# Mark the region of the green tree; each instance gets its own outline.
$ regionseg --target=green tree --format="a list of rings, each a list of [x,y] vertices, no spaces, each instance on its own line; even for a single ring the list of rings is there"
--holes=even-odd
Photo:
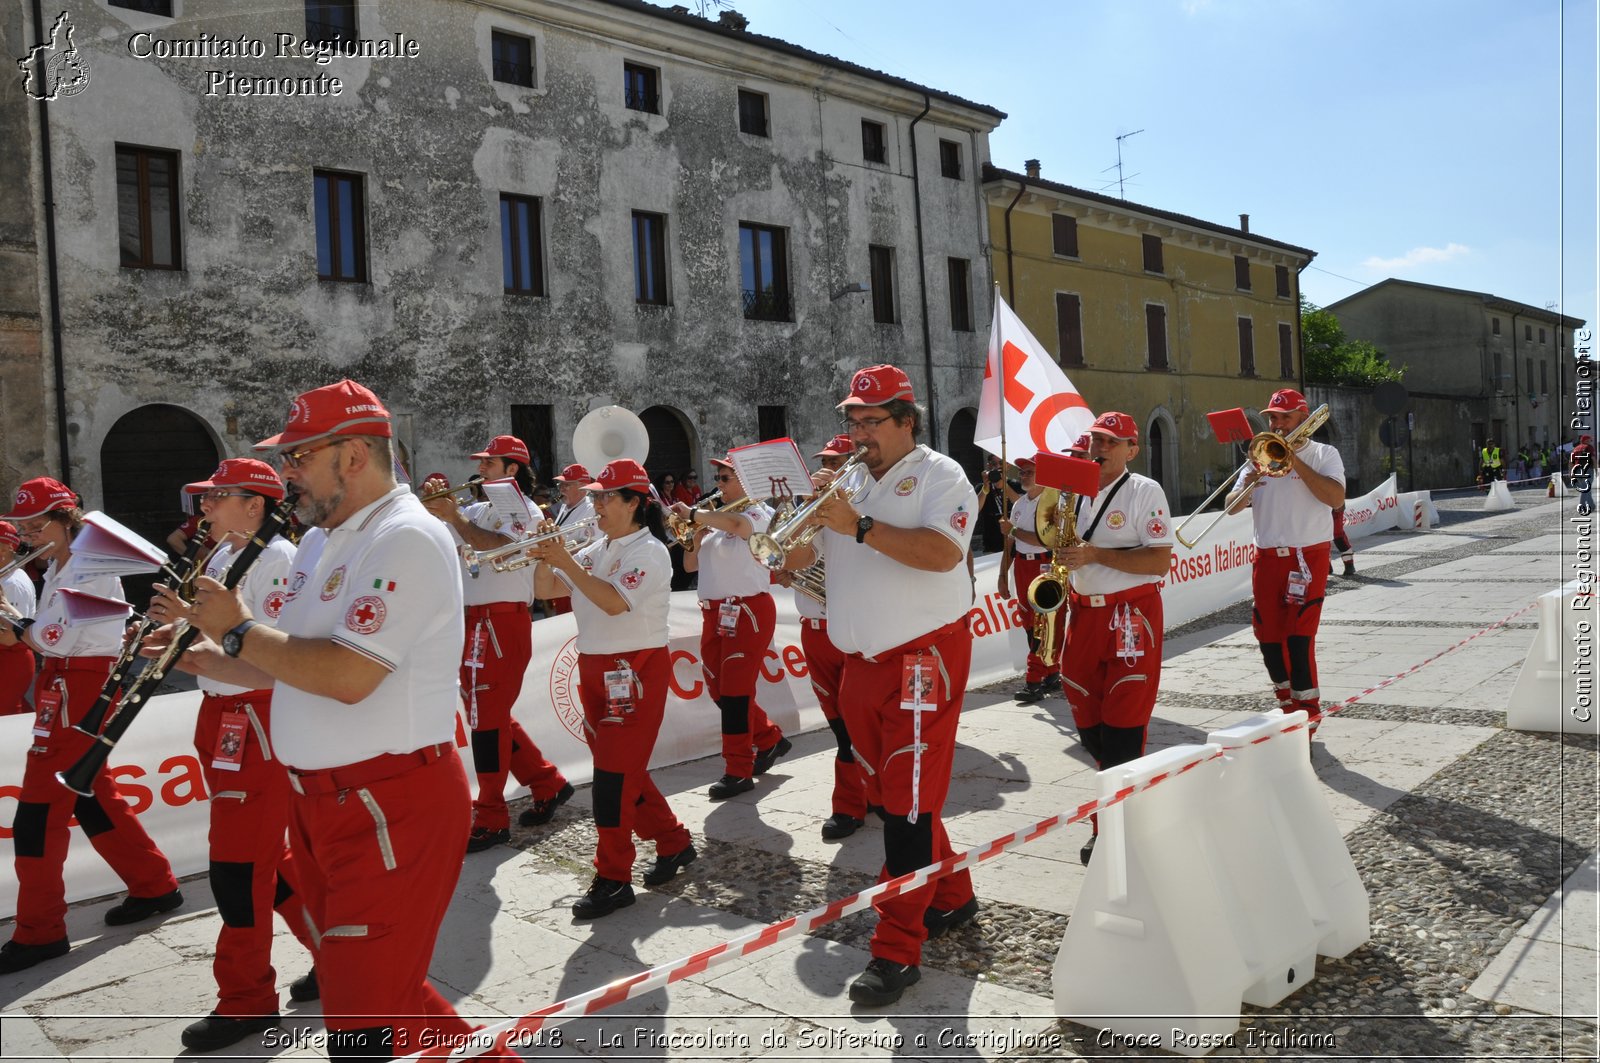
[[[1334,314],[1311,303],[1302,296],[1301,305],[1302,347],[1306,380],[1310,384],[1370,387],[1382,382],[1402,380],[1406,366],[1393,367],[1384,352],[1368,341],[1350,339]]]

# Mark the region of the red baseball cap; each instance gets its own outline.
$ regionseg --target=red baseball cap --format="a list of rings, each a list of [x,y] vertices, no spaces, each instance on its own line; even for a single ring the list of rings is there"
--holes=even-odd
[[[501,435],[493,438],[484,450],[470,455],[475,459],[495,457],[513,460],[525,466],[530,464],[530,456],[526,444],[515,436]]]
[[[337,383],[302,393],[292,401],[285,430],[258,443],[253,448],[259,451],[282,450],[306,441],[332,435],[365,435],[392,438],[392,426],[389,412],[371,390],[353,380],[345,379]]]
[[[1035,460],[1031,458],[1017,458],[1013,464],[1020,470],[1032,470],[1035,466]]]
[[[79,499],[75,492],[60,482],[50,477],[38,477],[24,482],[17,491],[12,511],[0,516],[10,520],[28,520],[57,509],[78,507]]]
[[[1591,442],[1592,437],[1587,434],[1583,434],[1585,435],[1580,435],[1579,440],[1582,443],[1587,443]]]
[[[577,463],[573,463],[564,468],[560,474],[554,478],[557,483],[589,483],[592,479],[591,475],[583,465]]]
[[[644,493],[651,492],[651,484],[648,473],[637,461],[627,458],[611,461],[601,472],[595,480],[586,484],[586,489],[601,491],[628,489]]]
[[[835,435],[820,451],[814,453],[813,457],[834,456],[846,456],[854,454],[856,448],[847,434]]]
[[[6,545],[14,550],[19,548],[21,544],[21,538],[18,529],[11,523],[4,521],[0,521],[0,544]]]
[[[1092,447],[1092,440],[1089,432],[1083,432],[1076,440],[1068,450],[1068,454],[1077,453],[1088,453]]]
[[[264,496],[280,500],[285,496],[285,489],[277,472],[268,464],[260,460],[247,458],[224,459],[208,480],[187,484],[183,490],[197,495],[213,488],[243,488]]]
[[[1126,440],[1138,443],[1138,430],[1136,422],[1127,414],[1118,412],[1109,412],[1099,415],[1085,434],[1101,434],[1120,440]]]
[[[1278,391],[1273,394],[1268,404],[1268,409],[1282,411],[1309,410],[1307,401],[1303,395],[1295,389],[1286,388]]]
[[[906,373],[893,365],[875,365],[858,370],[852,377],[850,395],[840,403],[837,408],[852,406],[882,406],[894,400],[915,401],[911,383]]]
[[[732,470],[734,466],[732,462],[725,458],[709,458],[711,464]]]

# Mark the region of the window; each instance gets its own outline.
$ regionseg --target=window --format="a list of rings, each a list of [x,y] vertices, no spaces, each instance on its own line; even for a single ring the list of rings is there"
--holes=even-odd
[[[939,145],[941,172],[944,177],[958,180],[962,179],[961,144],[956,141],[941,139]]]
[[[1059,363],[1064,366],[1084,366],[1084,358],[1081,322],[1081,302],[1079,294],[1057,293],[1055,297],[1058,329],[1058,339]]]
[[[182,268],[179,220],[179,161],[176,152],[120,146],[116,147],[120,257],[123,267],[178,270]]]
[[[1053,251],[1055,255],[1075,258],[1079,256],[1077,229],[1077,219],[1073,216],[1061,214],[1052,214],[1052,231]]]
[[[306,43],[312,44],[354,42],[358,36],[357,0],[307,0],[305,7],[306,13]]]
[[[1541,360],[1539,365],[1540,387],[1540,394],[1549,394],[1548,381],[1548,363]]]
[[[636,211],[633,214],[633,242],[636,289],[636,302],[642,304],[668,305],[665,231],[665,215]]]
[[[1545,344],[1547,340],[1546,330],[1543,328],[1539,328],[1539,344]]]
[[[511,404],[511,435],[522,440],[529,449],[531,461],[531,469],[535,482],[544,482],[560,468],[555,465],[553,404]]]
[[[1492,333],[1494,335],[1501,335],[1501,325],[1499,317],[1491,317]]]
[[[787,424],[786,405],[758,405],[758,441],[763,442],[770,440],[787,438],[789,434]]]
[[[786,232],[782,229],[749,223],[740,223],[741,276],[744,315],[747,319],[782,321],[792,320],[786,257]]]
[[[1234,256],[1236,290],[1251,291],[1250,265],[1247,256]]]
[[[659,72],[652,68],[632,63],[624,63],[624,88],[625,106],[630,109],[653,114],[660,114],[659,93]]]
[[[1147,368],[1151,370],[1168,370],[1168,361],[1165,318],[1165,307],[1158,304],[1146,304],[1148,361]]]
[[[172,17],[172,7],[171,0],[108,0],[109,6],[122,8],[165,17]]]
[[[1280,375],[1282,379],[1287,380],[1295,379],[1293,350],[1293,327],[1287,323],[1278,323],[1278,334],[1280,353]]]
[[[1289,298],[1291,294],[1288,266],[1279,265],[1274,267],[1276,290],[1277,297]]]
[[[1532,326],[1525,323],[1525,341],[1532,341]]]
[[[889,246],[869,245],[870,287],[875,323],[892,324],[896,322],[894,281],[894,251]]]
[[[493,80],[531,88],[535,86],[533,42],[529,37],[496,30],[491,32]]]
[[[865,162],[882,164],[886,163],[886,126],[879,122],[863,119],[861,123],[863,157]]]
[[[1148,272],[1157,273],[1164,273],[1163,264],[1162,243],[1160,237],[1153,234],[1146,234],[1142,236],[1143,254],[1143,269]]]
[[[959,258],[949,258],[948,263],[948,273],[950,297],[950,311],[951,327],[953,331],[968,332],[973,331],[970,289],[970,261]]]
[[[545,295],[542,258],[541,202],[538,198],[503,193],[500,198],[504,291],[509,294]]]
[[[1530,357],[1525,360],[1526,367],[1527,391],[1530,395],[1535,393],[1533,388],[1534,380],[1534,366],[1533,359]]]
[[[1238,325],[1240,374],[1244,376],[1255,376],[1256,372],[1253,345],[1253,320],[1247,317],[1241,317],[1236,320]]]
[[[739,124],[740,131],[753,136],[770,137],[768,111],[768,98],[765,94],[741,88],[738,92]]]
[[[1506,378],[1503,372],[1502,355],[1500,352],[1493,352],[1493,378],[1492,383],[1493,387],[1497,392],[1505,390],[1503,382]]]

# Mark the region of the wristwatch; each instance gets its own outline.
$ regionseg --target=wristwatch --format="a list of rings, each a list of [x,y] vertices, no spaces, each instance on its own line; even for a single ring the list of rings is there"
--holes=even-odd
[[[237,658],[242,650],[244,637],[248,630],[257,624],[254,619],[247,619],[223,635],[221,646],[224,653],[230,657]]]
[[[861,516],[858,521],[856,527],[855,539],[857,543],[864,543],[865,537],[875,524],[874,518],[867,516]]]

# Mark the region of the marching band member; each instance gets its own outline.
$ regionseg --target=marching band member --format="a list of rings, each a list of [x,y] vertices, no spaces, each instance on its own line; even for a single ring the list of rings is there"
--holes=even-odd
[[[594,766],[593,813],[598,835],[595,860],[596,878],[571,910],[578,918],[597,919],[634,903],[632,868],[636,852],[632,835],[655,843],[656,864],[642,876],[647,886],[666,883],[698,856],[688,833],[648,774],[648,765],[664,716],[671,669],[668,623],[671,572],[660,508],[652,498],[648,474],[635,460],[621,458],[608,464],[588,487],[603,538],[570,554],[562,537],[541,543],[537,582],[541,598],[570,596],[577,629],[579,692]]]
[[[1021,457],[1016,461],[1023,492],[1012,504],[1008,519],[1001,521],[1001,530],[1009,539],[1001,567],[998,588],[1003,597],[1012,597],[1012,586],[1019,602],[1033,615],[1028,591],[1035,579],[1048,567],[1051,555],[1038,536],[1036,526],[1038,501],[1044,490],[1036,481],[1034,461]],[[1020,704],[1032,704],[1041,700],[1052,690],[1060,690],[1061,675],[1059,671],[1045,665],[1041,656],[1042,646],[1031,623],[1024,629],[1029,648],[1024,686],[1013,695]],[[1064,625],[1057,625],[1053,659],[1059,664]]]
[[[1062,561],[1071,573],[1071,596],[1061,677],[1081,742],[1102,770],[1142,757],[1148,725],[1157,699],[1162,655],[1163,615],[1160,585],[1169,572],[1174,539],[1164,491],[1154,479],[1127,470],[1139,450],[1137,425],[1127,413],[1109,412],[1100,415],[1089,429],[1091,457],[1100,464],[1099,491],[1093,499],[1077,498],[1076,520],[1078,543],[1062,549]],[[1097,817],[1090,837],[1079,853],[1087,865],[1098,835]]]
[[[559,493],[559,499],[554,508],[553,517],[559,527],[570,528],[594,517],[594,508],[588,497],[586,486],[593,478],[581,463],[573,463],[565,467],[559,475],[553,478]],[[571,600],[566,598],[559,598],[546,605],[548,615],[560,615],[571,611]],[[577,538],[586,543],[595,539],[591,524],[571,532],[567,538]],[[545,820],[518,820],[525,825]]]
[[[231,1045],[251,1034],[278,1026],[280,1019],[275,972],[271,960],[274,909],[310,952],[313,948],[286,841],[290,793],[287,772],[272,750],[271,686],[256,689],[205,678],[199,683],[204,694],[193,739],[209,795],[209,877],[222,922],[212,964],[219,1000],[213,1012],[182,1031],[182,1044],[193,1051],[210,1051]],[[271,507],[286,494],[278,474],[266,463],[253,459],[226,459],[206,481],[187,485],[186,491],[200,496],[200,507],[221,547],[208,559],[205,575],[220,581],[233,562],[238,546],[258,533]],[[239,587],[251,614],[273,624],[288,596],[295,547],[280,535],[264,548]],[[164,623],[187,617],[188,606],[173,592],[159,587],[148,614]],[[297,988],[296,999],[304,998],[306,988]]]
[[[508,773],[531,790],[532,804],[519,818],[523,826],[548,822],[575,791],[556,766],[547,759],[512,714],[532,652],[533,566],[500,573],[485,564],[474,577],[462,558],[461,575],[466,612],[466,635],[459,682],[466,705],[478,786],[466,852],[478,852],[510,841],[509,814],[504,795]],[[523,535],[486,500],[461,508],[452,496],[444,495],[424,504],[469,549],[482,551],[508,544]],[[488,480],[514,478],[532,513],[530,459],[525,443],[512,435],[496,436],[483,451],[474,454],[478,474]],[[449,486],[432,478],[423,484],[423,495]]]
[[[1265,477],[1257,466],[1242,470],[1227,501],[1228,513],[1248,505],[1252,514],[1256,554],[1251,577],[1254,600],[1253,627],[1281,711],[1306,710],[1313,736],[1321,717],[1314,644],[1330,569],[1332,510],[1344,503],[1345,472],[1341,456],[1335,447],[1309,440],[1299,449],[1289,450],[1290,472],[1282,477]],[[1309,407],[1300,391],[1286,388],[1274,393],[1265,412],[1271,431],[1285,435],[1309,418]]]
[[[881,365],[858,370],[841,405],[851,442],[868,448],[863,460],[873,479],[859,504],[836,494],[818,509],[832,642],[846,655],[841,683],[843,712],[857,758],[877,781],[885,809],[883,878],[899,876],[954,854],[940,816],[950,782],[956,734],[971,658],[972,636],[967,624],[972,588],[962,565],[973,529],[977,498],[958,463],[916,442],[922,419],[908,376],[895,366]],[[869,1006],[888,1006],[920,978],[921,943],[969,922],[979,910],[968,871],[960,871],[876,906],[880,918],[871,943],[872,961],[848,989],[851,1000]],[[804,568],[814,561],[814,547],[790,551],[787,567]]]
[[[25,642],[19,640],[8,646],[0,646],[0,716],[30,712],[26,696],[34,680],[37,662],[33,652]],[[36,590],[27,573],[20,566],[0,580],[0,611],[14,620],[31,619],[37,610]],[[16,561],[21,543],[20,534],[14,525],[0,520],[0,570]]]
[[[773,515],[766,505],[751,500],[747,506],[717,510],[692,509],[680,502],[671,506],[674,512],[698,525],[695,548],[685,553],[685,570],[699,573],[697,592],[702,612],[701,659],[708,694],[720,708],[724,775],[707,790],[712,801],[720,801],[754,789],[754,775],[763,774],[793,747],[759,707],[756,698],[761,666],[776,629],[776,608],[770,592],[771,576],[766,567],[751,556],[748,537],[767,528]],[[717,470],[715,480],[725,507],[745,499],[747,494],[730,461],[711,459]]]
[[[0,950],[0,973],[19,971],[69,952],[63,871],[70,840],[68,821],[73,815],[93,846],[129,888],[129,896],[104,914],[108,925],[126,925],[179,907],[183,899],[167,858],[152,841],[104,767],[95,775],[92,798],[75,795],[53,776],[75,764],[95,741],[70,725],[95,703],[121,651],[123,627],[114,623],[71,625],[61,590],[68,588],[122,601],[122,582],[117,576],[80,571],[69,544],[84,524],[76,493],[52,478],[40,477],[22,483],[7,519],[15,522],[29,549],[47,546],[47,568],[37,616],[20,641],[44,659],[35,689],[34,743],[27,757],[13,825],[13,845],[18,883],[17,911],[11,939]],[[9,624],[0,624],[0,646],[14,646],[20,640]]]
[[[275,629],[255,622],[239,597],[208,578],[198,580],[192,621],[208,636],[185,654],[186,669],[212,679],[258,688],[277,682],[273,702],[275,754],[288,766],[291,790],[290,843],[308,918],[318,945],[317,967],[331,1059],[384,1058],[468,1033],[471,1028],[426,980],[436,938],[460,871],[471,820],[470,790],[453,741],[458,700],[457,679],[463,639],[461,585],[454,542],[406,486],[395,484],[390,415],[373,392],[348,379],[298,396],[284,431],[256,445],[281,456],[285,483],[299,494],[298,511],[308,530],[295,555],[289,590]]]

